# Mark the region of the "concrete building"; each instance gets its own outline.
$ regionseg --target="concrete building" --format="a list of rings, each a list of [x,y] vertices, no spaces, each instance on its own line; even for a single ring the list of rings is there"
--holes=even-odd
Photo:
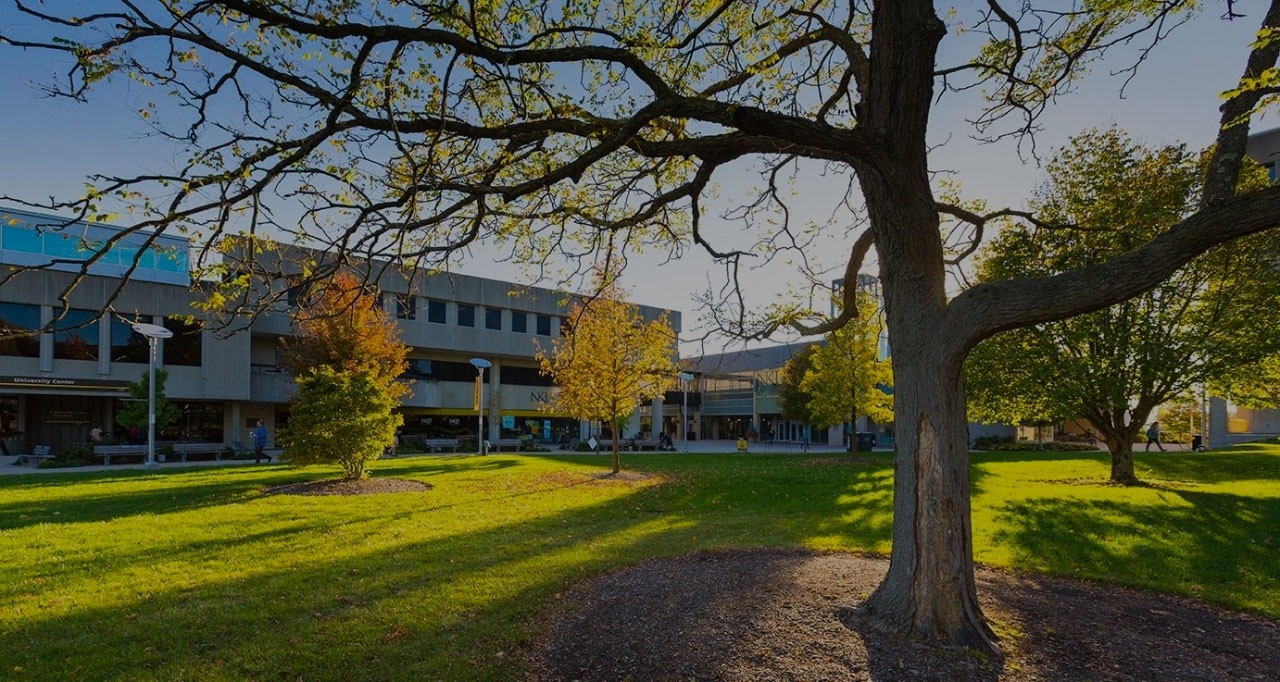
[[[170,372],[165,393],[182,409],[182,417],[156,439],[229,443],[248,440],[248,429],[261,418],[272,434],[287,423],[294,381],[281,367],[281,340],[292,335],[292,317],[286,304],[263,312],[242,331],[223,338],[207,316],[191,306],[204,297],[202,284],[190,282],[187,242],[166,236],[147,248],[142,242],[146,235],[132,235],[105,253],[67,299],[67,310],[49,333],[29,334],[52,323],[64,309],[58,298],[82,262],[120,232],[21,210],[0,208],[0,265],[32,266],[63,259],[69,262],[49,269],[21,272],[0,290],[0,438],[10,452],[27,452],[38,444],[60,449],[85,444],[94,426],[118,439],[136,438],[115,421],[127,398],[126,384],[139,379],[148,368],[147,342],[130,328],[133,322],[153,322],[174,331],[174,337],[159,342],[158,365]],[[386,312],[397,321],[403,341],[411,347],[407,379],[413,379],[412,395],[403,400],[404,437],[472,437],[478,426],[473,394],[477,370],[469,361],[477,356],[493,363],[485,373],[485,436],[492,439],[527,436],[542,444],[585,435],[587,427],[572,416],[541,411],[552,383],[538,372],[535,343],[546,346],[561,332],[567,293],[460,274],[405,274],[387,267],[378,271],[377,285]],[[680,313],[641,306],[646,318],[666,312],[674,330],[680,330]],[[120,278],[140,251],[139,266],[126,282]],[[662,414],[661,400],[649,410]]]

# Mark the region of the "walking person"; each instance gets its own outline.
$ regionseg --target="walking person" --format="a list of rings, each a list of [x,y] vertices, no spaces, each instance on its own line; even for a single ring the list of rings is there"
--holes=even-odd
[[[1150,451],[1150,446],[1154,443],[1161,452],[1166,451],[1165,450],[1159,440],[1160,435],[1159,422],[1157,421],[1152,423],[1146,432],[1147,441],[1145,450]]]
[[[264,457],[267,463],[271,463],[271,456],[264,452],[267,442],[267,430],[263,420],[259,419],[251,433],[253,440],[255,459],[255,463],[260,463]]]

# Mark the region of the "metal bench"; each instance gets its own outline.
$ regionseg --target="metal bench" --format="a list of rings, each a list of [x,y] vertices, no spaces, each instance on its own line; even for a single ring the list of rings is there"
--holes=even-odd
[[[38,465],[42,461],[53,458],[51,451],[51,446],[45,445],[38,445],[33,448],[32,453],[22,456],[22,462],[26,464]]]
[[[144,444],[137,445],[133,444],[126,444],[122,445],[97,445],[93,447],[93,451],[94,457],[102,459],[105,465],[110,465],[112,457],[122,458],[125,457],[139,457],[145,461],[147,454],[147,446]]]
[[[646,451],[644,450],[656,451],[659,449],[659,445],[658,441],[651,439],[632,440],[629,444],[632,451]]]
[[[509,448],[514,451],[519,451],[522,444],[521,439],[515,438],[504,438],[491,442],[491,451],[500,452],[505,448]]]
[[[460,445],[459,439],[455,438],[434,438],[432,439],[423,439],[415,441],[425,449],[430,452],[439,452],[445,449],[449,449],[453,452],[458,452]]]
[[[174,454],[180,456],[182,462],[186,463],[189,455],[206,455],[210,454],[214,455],[215,460],[220,461],[221,457],[225,453],[226,445],[219,443],[197,443],[186,442],[182,443],[174,443],[172,446]]]

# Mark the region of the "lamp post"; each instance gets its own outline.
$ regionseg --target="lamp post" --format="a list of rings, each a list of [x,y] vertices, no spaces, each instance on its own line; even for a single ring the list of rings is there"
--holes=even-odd
[[[688,382],[694,378],[693,374],[689,372],[680,372],[678,375],[682,382],[683,403],[682,414],[682,435],[684,443],[684,450],[688,454],[688,425],[689,419],[687,409],[687,394]]]
[[[478,432],[477,453],[481,455],[485,455],[483,427],[483,415],[484,411],[483,402],[483,384],[484,370],[492,366],[491,362],[482,358],[473,358],[469,361],[478,370],[476,395],[477,399],[478,423]]]
[[[134,331],[148,339],[149,347],[148,443],[146,466],[152,466],[156,465],[155,450],[155,374],[157,340],[173,337],[173,332],[163,326],[149,323],[136,323],[131,326]]]

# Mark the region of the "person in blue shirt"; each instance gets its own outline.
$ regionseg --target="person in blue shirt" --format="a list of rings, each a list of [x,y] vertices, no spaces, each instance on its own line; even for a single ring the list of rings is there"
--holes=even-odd
[[[1146,432],[1147,440],[1145,451],[1149,451],[1150,447],[1153,443],[1163,452],[1165,450],[1159,440],[1160,434],[1159,422],[1153,422]]]
[[[255,427],[252,431],[255,459],[255,463],[259,463],[264,457],[269,464],[272,458],[264,451],[267,443],[267,431],[264,421],[259,419]]]

